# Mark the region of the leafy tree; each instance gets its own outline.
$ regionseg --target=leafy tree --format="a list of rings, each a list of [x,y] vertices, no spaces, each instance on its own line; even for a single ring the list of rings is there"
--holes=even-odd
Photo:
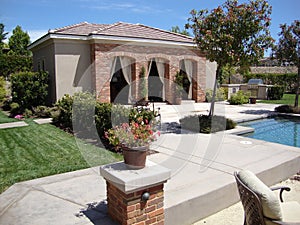
[[[2,54],[2,51],[5,45],[5,43],[3,42],[6,38],[6,36],[8,33],[9,32],[4,32],[4,26],[5,28],[4,24],[0,23],[0,54]]]
[[[16,73],[11,75],[12,102],[17,103],[20,108],[20,112],[22,112],[26,109],[31,109],[34,107],[41,105],[46,105],[46,101],[48,94],[48,86],[49,76],[47,72],[22,72]]]
[[[289,62],[293,63],[297,66],[298,70],[298,76],[296,86],[296,96],[294,106],[298,107],[299,92],[300,80],[300,22],[299,20],[295,20],[290,26],[286,25],[287,24],[280,25],[281,31],[279,34],[280,36],[279,41],[277,45],[274,49],[273,52],[274,52],[277,59],[281,62]]]
[[[236,69],[233,67],[229,65],[226,65],[223,67],[222,68],[221,74],[219,78],[220,83],[222,83],[226,80],[227,80],[229,85],[231,82],[231,76],[235,74],[236,73]]]
[[[182,30],[178,27],[180,26],[172,26],[171,30],[169,31],[176,33],[182,34],[188,36],[190,36],[190,33],[185,29]]]
[[[239,4],[237,0],[227,0],[224,4],[210,11],[206,10],[191,10],[191,18],[187,19],[190,23],[186,24],[186,29],[191,28],[193,31],[195,41],[199,49],[204,52],[208,60],[217,62],[216,81],[214,87],[213,98],[209,115],[214,115],[214,99],[217,87],[217,83],[223,67],[226,66],[241,66],[243,67],[248,66],[258,61],[258,59],[262,58],[266,49],[272,46],[273,40],[270,35],[269,29],[270,23],[271,8],[265,0],[252,0],[248,3]]]
[[[24,32],[20,26],[16,26],[16,27],[13,31],[13,33],[11,37],[9,39],[9,47],[10,49],[9,54],[16,55],[23,55],[27,56],[31,54],[29,50],[27,50],[27,47],[30,43],[30,38],[27,32]]]

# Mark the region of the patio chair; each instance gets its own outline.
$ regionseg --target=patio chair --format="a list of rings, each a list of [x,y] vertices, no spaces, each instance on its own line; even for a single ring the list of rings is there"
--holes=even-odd
[[[290,187],[283,187],[269,188],[253,173],[250,171],[245,170],[238,172],[234,172],[235,177],[240,197],[244,210],[245,217],[244,221],[244,225],[274,225],[278,224],[287,225],[287,224],[292,225],[300,225],[300,204],[294,201],[290,202],[283,202],[282,195],[283,191],[290,191]],[[279,190],[280,202],[275,193],[272,191]]]

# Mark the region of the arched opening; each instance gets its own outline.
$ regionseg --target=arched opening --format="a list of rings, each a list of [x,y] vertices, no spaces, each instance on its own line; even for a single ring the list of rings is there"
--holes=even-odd
[[[148,86],[148,97],[149,101],[161,102],[165,100],[164,82],[165,78],[165,71],[166,65],[163,59],[154,58],[150,60],[149,67]]]
[[[111,71],[112,77],[111,75],[110,88],[110,96],[111,102],[123,104],[128,104],[129,92],[130,87],[128,82],[126,81],[123,70],[125,69],[122,66],[120,57],[115,57],[112,62]],[[130,71],[130,75],[131,77],[131,73]],[[126,65],[129,66],[131,65]]]

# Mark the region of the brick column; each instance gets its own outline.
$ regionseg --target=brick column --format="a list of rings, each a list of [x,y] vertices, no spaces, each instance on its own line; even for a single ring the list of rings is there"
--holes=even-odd
[[[118,163],[102,166],[100,170],[101,175],[106,179],[107,189],[108,215],[114,220],[118,222],[122,225],[164,225],[164,184],[170,177],[170,170],[163,167],[147,161],[146,167],[140,170],[128,170],[124,163]],[[143,196],[148,198],[143,200]]]

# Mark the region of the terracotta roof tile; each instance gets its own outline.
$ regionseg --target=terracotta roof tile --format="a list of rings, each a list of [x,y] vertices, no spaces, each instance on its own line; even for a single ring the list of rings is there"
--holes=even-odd
[[[81,23],[68,26],[49,31],[52,33],[64,34],[79,35],[88,35],[95,31],[100,30],[106,27],[107,27],[111,26],[107,24],[94,24],[86,22],[83,22]]]
[[[120,22],[113,24],[95,24],[84,22],[81,23],[64,27],[49,31],[51,33],[63,34],[74,35],[83,35],[88,36],[92,34],[95,35],[99,35],[112,36],[132,38],[150,39],[155,40],[171,41],[178,42],[193,43],[193,38],[183,35],[163,30],[155,28],[140,24],[132,24],[128,23]]]

